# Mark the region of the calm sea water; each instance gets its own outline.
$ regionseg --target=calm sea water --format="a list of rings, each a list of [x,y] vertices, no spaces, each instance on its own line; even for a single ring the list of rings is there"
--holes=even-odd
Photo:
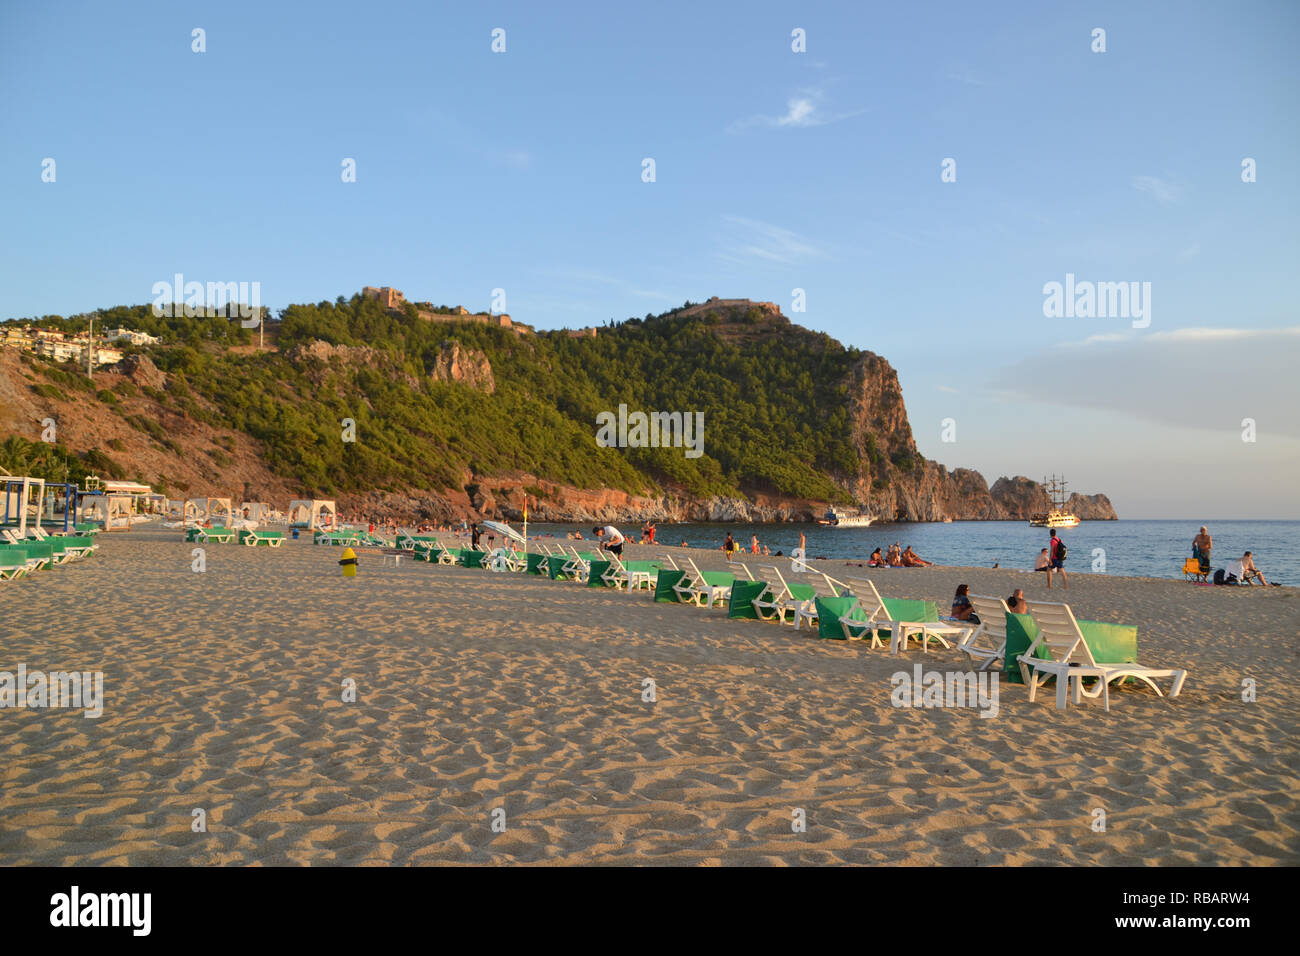
[[[657,542],[676,546],[687,540],[692,548],[720,548],[728,530],[747,551],[751,535],[757,534],[760,543],[787,554],[797,545],[800,530],[806,535],[808,557],[865,560],[876,547],[886,550],[894,541],[913,548],[921,557],[942,565],[1001,567],[1031,569],[1040,549],[1046,546],[1049,532],[1018,521],[998,522],[906,523],[884,524],[864,529],[831,529],[815,524],[659,524]],[[1104,555],[1106,574],[1179,578],[1184,559],[1191,556],[1191,542],[1201,526],[1201,521],[1161,520],[1092,521],[1059,533],[1068,548],[1067,571],[1092,573],[1094,562]],[[1251,549],[1257,566],[1272,583],[1300,585],[1300,521],[1219,521],[1206,523],[1214,541],[1213,564],[1215,568]],[[592,525],[529,523],[529,535],[553,533],[561,536],[574,529],[589,537]],[[619,527],[628,537],[639,536],[639,525],[626,524]]]

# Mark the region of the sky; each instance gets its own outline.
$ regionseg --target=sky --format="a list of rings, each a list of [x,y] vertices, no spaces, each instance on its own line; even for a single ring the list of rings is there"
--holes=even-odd
[[[1300,518],[1300,317],[1294,288],[1300,272],[1300,5],[1293,2],[1096,4],[845,3],[467,4],[319,2],[292,10],[261,2],[0,3],[0,319],[150,302],[156,281],[257,281],[269,307],[349,296],[365,285],[395,285],[411,299],[487,310],[498,288],[512,317],[544,329],[602,324],[717,296],[776,301],[793,321],[886,357],[898,371],[919,450],[944,464],[997,476],[1065,474],[1073,491],[1108,493],[1122,518]],[[1136,283],[1143,309],[1045,312],[1048,283]]]

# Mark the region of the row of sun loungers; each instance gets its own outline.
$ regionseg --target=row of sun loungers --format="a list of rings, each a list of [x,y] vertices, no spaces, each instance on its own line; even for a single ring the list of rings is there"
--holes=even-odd
[[[93,554],[99,546],[94,541],[95,529],[91,526],[83,530],[79,527],[75,534],[52,535],[37,527],[27,528],[27,537],[22,537],[16,528],[0,528],[0,581],[16,580],[49,567],[66,564]]]
[[[251,547],[262,546],[275,548],[282,547],[285,533],[277,531],[242,529],[238,530],[219,526],[209,528],[197,527],[186,529],[185,541],[204,544],[211,543],[235,543]]]
[[[1136,650],[1136,628],[1077,620],[1068,605],[1034,602],[1028,615],[1012,614],[1000,598],[970,596],[979,624],[941,620],[935,602],[884,598],[870,579],[838,580],[810,568],[800,581],[788,580],[775,565],[752,568],[737,561],[738,572],[701,571],[689,557],[680,566],[670,554],[661,561],[624,561],[610,553],[580,552],[564,545],[525,555],[502,547],[486,553],[444,548],[430,539],[425,560],[509,572],[522,572],[628,592],[651,591],[656,601],[726,609],[728,617],[774,622],[798,629],[806,624],[824,639],[860,640],[898,655],[916,642],[928,654],[931,642],[963,652],[978,670],[1002,669],[1019,675],[1033,702],[1040,687],[1055,679],[1057,708],[1099,697],[1108,712],[1110,685],[1132,679],[1142,682],[1164,697],[1159,681],[1167,681],[1167,697],[1178,697],[1186,677],[1186,670],[1151,668],[1132,660],[1097,660],[1088,638],[1112,655],[1127,656],[1106,645],[1107,632],[1131,633],[1132,649]],[[1009,629],[1016,629],[1018,644],[1008,651]]]

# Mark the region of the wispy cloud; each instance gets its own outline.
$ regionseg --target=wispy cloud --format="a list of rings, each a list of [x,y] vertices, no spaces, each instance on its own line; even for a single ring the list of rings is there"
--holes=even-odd
[[[727,227],[726,233],[721,237],[718,255],[722,259],[744,265],[759,263],[790,265],[825,257],[826,252],[818,243],[791,230],[762,221],[726,214],[723,219]]]
[[[735,132],[754,127],[781,128],[806,128],[822,126],[859,115],[866,110],[835,113],[827,111],[823,106],[824,91],[818,88],[807,88],[799,91],[787,99],[785,112],[778,115],[759,115],[734,122],[728,127],[727,132]]]
[[[1147,193],[1160,203],[1167,204],[1175,203],[1181,198],[1182,192],[1181,187],[1169,182],[1153,176],[1142,175],[1133,177],[1131,181],[1132,186],[1139,191]]]
[[[1300,326],[1280,328],[1185,328],[1139,335],[1128,332],[1101,334],[1067,345],[1068,359],[1055,366],[1060,384],[1047,399],[1057,404],[1108,410],[1165,424],[1233,432],[1245,416],[1268,422],[1269,433],[1300,438],[1300,419],[1289,412],[1300,405],[1300,380],[1291,373],[1300,359]],[[1063,357],[1058,348],[1023,358],[998,374],[999,393],[1017,400],[1043,400],[1039,382],[1042,368]]]

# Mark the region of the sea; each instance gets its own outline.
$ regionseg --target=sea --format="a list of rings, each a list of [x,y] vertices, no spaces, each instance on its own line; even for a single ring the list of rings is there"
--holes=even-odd
[[[747,552],[753,534],[771,549],[788,555],[804,532],[808,557],[865,561],[877,546],[884,551],[895,541],[938,565],[1032,569],[1040,549],[1046,547],[1050,532],[1021,521],[955,521],[951,523],[886,523],[861,529],[839,529],[804,523],[751,524],[704,523],[658,524],[657,543],[712,549],[720,548],[728,531]],[[1059,531],[1068,548],[1066,566],[1068,573],[1103,573],[1112,575],[1181,578],[1183,561],[1191,555],[1192,540],[1205,523],[1213,539],[1212,564],[1216,569],[1251,549],[1255,564],[1270,582],[1291,586],[1300,585],[1300,521],[1119,520],[1082,522],[1078,528]],[[528,528],[529,537],[551,534],[562,538],[574,530],[590,539],[593,524],[559,524],[531,522]],[[640,525],[617,525],[629,538],[640,538]]]

